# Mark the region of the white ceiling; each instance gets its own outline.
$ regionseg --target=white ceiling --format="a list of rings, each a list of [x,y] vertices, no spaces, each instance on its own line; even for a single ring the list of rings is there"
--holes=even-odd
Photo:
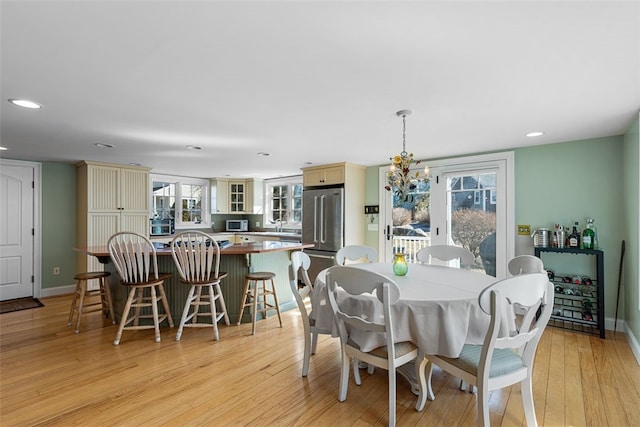
[[[414,110],[407,120],[407,147],[419,160],[621,134],[627,129],[640,109],[640,1],[449,2],[355,1],[351,2],[273,1],[1,1],[1,141],[3,157],[23,160],[73,162],[84,159],[126,164],[139,163],[162,173],[202,177],[225,176],[266,178],[300,173],[306,162],[317,164],[345,161],[366,165],[386,164],[402,147],[402,121],[394,114],[401,109]],[[43,104],[42,110],[26,110],[7,103],[8,98],[26,98]],[[538,129],[546,134],[534,140],[523,136]],[[112,149],[96,148],[95,143],[112,144]],[[186,145],[202,146],[202,151],[187,150]],[[255,155],[263,150],[269,157]]]

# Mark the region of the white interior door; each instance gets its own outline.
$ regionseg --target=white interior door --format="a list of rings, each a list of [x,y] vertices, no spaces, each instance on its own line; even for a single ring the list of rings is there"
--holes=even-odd
[[[6,300],[23,297],[34,296],[34,168],[30,166],[12,165],[3,162],[0,168],[0,300]]]

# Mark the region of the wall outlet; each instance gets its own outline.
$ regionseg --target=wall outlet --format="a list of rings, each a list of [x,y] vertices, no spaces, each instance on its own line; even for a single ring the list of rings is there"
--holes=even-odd
[[[255,224],[256,227],[260,227],[260,221],[256,221]]]
[[[53,275],[60,275],[60,267],[54,267],[53,270]]]

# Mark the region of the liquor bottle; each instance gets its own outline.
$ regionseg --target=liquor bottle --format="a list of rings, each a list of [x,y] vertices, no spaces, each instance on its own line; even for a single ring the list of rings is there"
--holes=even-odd
[[[568,246],[573,248],[577,248],[579,247],[580,239],[580,235],[577,229],[578,227],[578,222],[574,222],[572,233],[570,234],[568,238],[569,244]]]
[[[586,226],[582,233],[582,249],[595,249],[595,232],[593,223],[593,219],[588,218]]]

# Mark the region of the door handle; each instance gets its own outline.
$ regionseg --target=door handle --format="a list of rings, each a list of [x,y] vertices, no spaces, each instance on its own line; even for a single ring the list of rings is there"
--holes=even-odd
[[[386,228],[386,232],[388,242],[390,239],[391,241],[391,230],[390,225],[387,225]]]

